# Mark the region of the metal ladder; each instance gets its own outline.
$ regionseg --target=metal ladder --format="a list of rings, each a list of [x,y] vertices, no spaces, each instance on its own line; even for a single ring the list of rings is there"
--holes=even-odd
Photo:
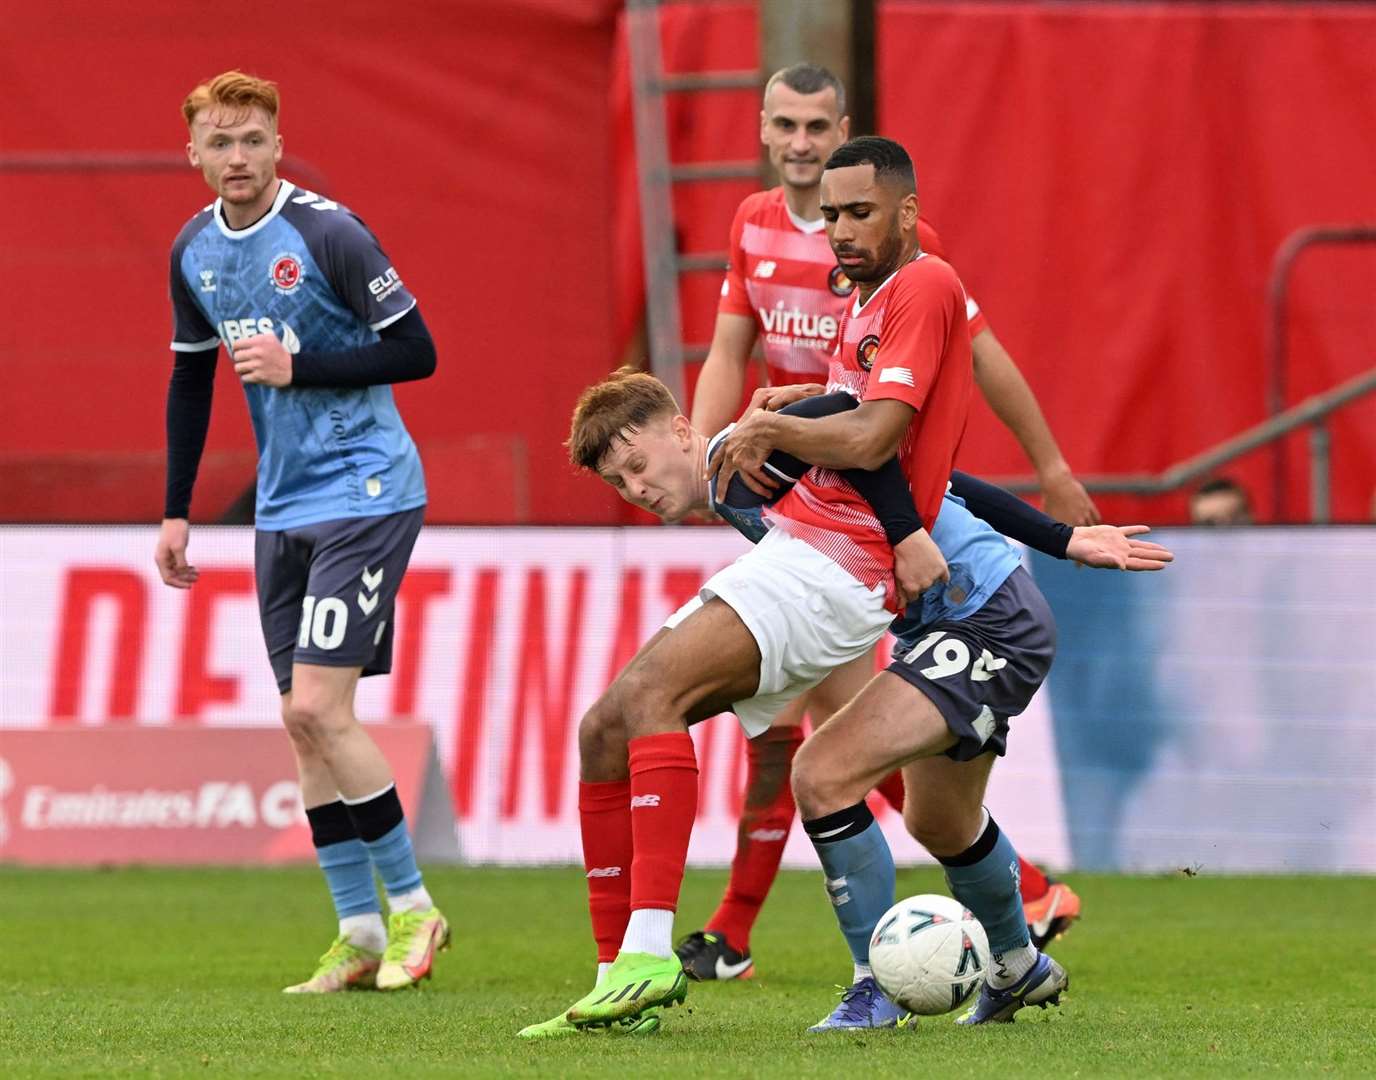
[[[679,275],[694,272],[722,272],[728,260],[725,252],[681,254],[676,250],[672,202],[673,184],[760,177],[761,167],[758,159],[680,164],[671,163],[667,140],[665,100],[670,93],[691,93],[759,87],[759,71],[713,71],[665,76],[663,72],[659,12],[662,0],[628,0],[626,16],[631,70],[631,85],[646,296],[647,335],[651,370],[685,407],[683,367],[687,361],[703,359],[707,345],[684,345],[679,297]]]

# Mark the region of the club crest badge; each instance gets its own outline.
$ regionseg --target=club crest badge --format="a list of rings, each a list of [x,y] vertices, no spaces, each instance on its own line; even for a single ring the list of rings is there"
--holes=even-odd
[[[301,259],[293,253],[282,253],[275,256],[271,262],[270,275],[272,283],[280,292],[289,293],[295,290],[299,285],[303,276],[303,269]]]
[[[869,371],[872,367],[880,346],[880,337],[872,334],[864,337],[858,344],[856,348],[856,361],[862,370]]]

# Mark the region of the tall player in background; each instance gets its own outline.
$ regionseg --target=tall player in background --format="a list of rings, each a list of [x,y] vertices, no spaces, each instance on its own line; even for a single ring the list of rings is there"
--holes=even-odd
[[[255,572],[263,633],[297,763],[307,818],[339,921],[339,933],[309,979],[286,990],[301,993],[409,987],[430,974],[435,951],[447,944],[450,929],[422,883],[390,766],[354,714],[358,678],[390,671],[394,602],[421,524],[427,494],[418,453],[396,410],[389,384],[427,377],[435,370],[435,347],[413,299],[370,230],[345,207],[276,176],[283,141],[277,130],[279,99],[275,84],[232,70],[194,88],[182,106],[191,136],[186,150],[217,198],[184,226],[171,251],[174,367],[167,399],[168,472],[165,511],[155,556],[164,583],[192,589],[199,575],[187,558],[191,494],[208,429],[218,348],[224,343],[244,386],[258,447]],[[373,871],[382,877],[390,918],[384,928]]]
[[[760,135],[782,184],[748,197],[739,208],[731,228],[728,273],[724,283],[711,347],[696,387],[692,407],[693,427],[715,433],[736,417],[754,344],[761,339],[771,386],[824,382],[842,314],[854,291],[827,242],[820,204],[820,182],[825,160],[850,136],[843,84],[823,67],[801,63],[775,73],[765,86]],[[687,935],[677,949],[686,969],[698,979],[733,978],[751,974],[750,934],[777,872],[795,812],[789,781],[792,758],[801,745],[804,714],[817,726],[860,691],[875,669],[872,655],[842,667],[782,713],[769,733],[747,744],[746,796],[731,873],[723,899],[703,929]],[[1023,447],[1039,476],[1047,515],[1075,526],[1098,523],[1098,512],[1066,463],[1031,391],[974,300],[967,300],[976,385]],[[1080,900],[1066,884],[1049,880],[1035,865],[1025,862],[1021,878],[1027,923],[1039,947],[1065,930],[1080,911]],[[926,219],[918,217],[917,236],[922,250],[945,258],[938,234]],[[896,774],[878,788],[896,809],[902,809],[903,785]]]

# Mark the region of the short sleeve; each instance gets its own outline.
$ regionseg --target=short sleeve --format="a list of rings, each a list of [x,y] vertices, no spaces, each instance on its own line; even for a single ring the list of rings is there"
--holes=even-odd
[[[718,314],[736,314],[754,317],[755,313],[746,290],[745,256],[742,242],[748,199],[738,209],[731,227],[729,239],[729,259],[727,272],[722,285]]]
[[[956,320],[965,318],[963,289],[953,270],[946,263],[933,259],[915,263],[892,284],[893,292],[886,305],[878,349],[874,356],[864,400],[890,399],[901,401],[920,411],[938,372]]]
[[[184,248],[179,245],[172,251],[169,288],[172,311],[173,330],[171,349],[178,352],[198,352],[216,349],[220,343],[218,335],[189,290],[181,265]]]
[[[326,277],[334,291],[353,312],[375,332],[397,321],[415,306],[416,302],[389,258],[366,225],[352,213],[341,208],[322,239],[323,249],[318,257]]]

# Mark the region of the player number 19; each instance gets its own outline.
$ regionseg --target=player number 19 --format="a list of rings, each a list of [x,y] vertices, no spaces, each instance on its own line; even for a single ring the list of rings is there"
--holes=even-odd
[[[316,648],[327,651],[337,648],[342,642],[346,631],[348,615],[347,605],[338,598],[328,597],[318,602],[316,597],[308,595],[304,598],[298,638],[298,648],[307,648],[313,643]]]
[[[929,679],[941,679],[964,671],[970,664],[970,648],[962,641],[955,638],[945,638],[945,631],[935,631],[922,638],[902,659],[907,663],[914,663],[931,648],[931,658],[934,662],[930,666],[920,669],[920,674]],[[995,657],[985,648],[974,663],[970,676],[972,681],[981,682],[992,679],[996,671],[1006,666],[1007,660]]]

